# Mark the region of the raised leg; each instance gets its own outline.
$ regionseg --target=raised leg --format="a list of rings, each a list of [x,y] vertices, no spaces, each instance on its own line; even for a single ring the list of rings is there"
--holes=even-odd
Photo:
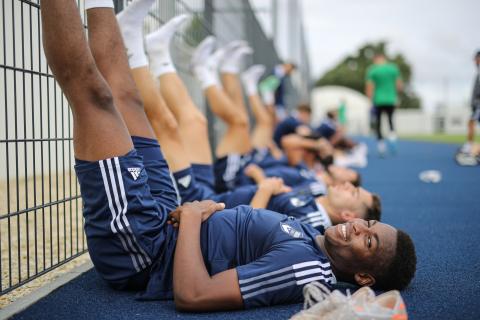
[[[74,0],[59,1],[55,0],[42,0],[42,18],[43,44],[47,60],[57,81],[61,87],[70,103],[74,122],[74,148],[76,157],[83,160],[95,161],[125,154],[132,149],[133,145],[126,127],[120,114],[115,107],[111,90],[98,69],[87,43],[79,13]],[[113,9],[92,9],[88,11],[106,10],[113,13]]]
[[[216,149],[216,157],[222,157],[234,153],[244,154],[250,152],[252,148],[249,131],[249,123],[248,116],[242,113],[238,112],[237,108],[230,98],[225,93],[222,89],[217,86],[210,86],[204,91],[211,109],[214,114],[222,119],[227,124],[227,129],[224,135],[220,141]]]
[[[188,158],[191,163],[200,164],[212,164],[212,160],[211,147],[209,142],[208,133],[207,121],[205,117],[193,102],[190,96],[178,74],[173,72],[163,74],[159,77],[161,94],[164,98],[168,106],[175,116],[178,122],[180,134],[182,138],[183,143],[188,154]]]
[[[248,116],[248,114],[244,101],[241,83],[238,74],[241,72],[243,64],[244,56],[253,52],[246,42],[240,41],[233,41],[225,47],[226,53],[220,64],[220,70],[223,86],[226,93],[237,107],[239,113],[241,112]]]
[[[230,98],[237,108],[237,112],[240,113],[248,114],[244,100],[242,88],[240,81],[237,74],[231,73],[221,73],[221,78],[223,87],[226,94]]]
[[[121,113],[131,135],[149,138],[155,138],[155,135],[145,114],[142,101],[130,72],[130,68],[125,48],[117,21],[113,9],[101,8],[102,9],[87,10],[88,23],[89,27],[89,44],[99,70],[105,78],[110,86],[113,94],[115,103]]]
[[[157,94],[162,100],[165,99],[167,110],[170,115],[173,113],[174,118],[178,124],[178,128],[175,128],[175,132],[181,139],[184,149],[181,157],[190,163],[199,164],[212,164],[211,148],[209,143],[207,123],[205,117],[195,105],[182,81],[176,72],[176,70],[171,58],[170,49],[170,43],[176,30],[190,17],[186,15],[180,15],[170,20],[159,29],[147,36],[146,44],[147,52],[150,58],[151,70],[153,74],[160,81],[160,93],[157,89]],[[152,118],[149,114],[150,121],[163,116],[159,113]],[[177,153],[172,156],[180,157]]]
[[[170,171],[174,172],[182,170],[190,166],[188,155],[180,137],[178,124],[172,113],[168,108],[165,102],[159,92],[155,82],[150,73],[148,67],[141,67],[132,70],[133,77],[144,102],[145,111],[157,138],[161,146],[170,169]]]
[[[263,104],[261,99],[258,94],[258,80],[265,71],[265,67],[261,65],[254,65],[244,72],[241,76],[249,102],[250,107],[255,118],[255,125],[251,134],[253,146],[257,148],[265,148],[272,144],[274,125],[273,120],[269,112]]]
[[[209,37],[199,44],[192,57],[192,69],[195,76],[200,82],[208,101],[212,112],[226,123],[228,127],[225,134],[217,146],[216,153],[217,157],[222,157],[232,153],[246,153],[251,151],[251,144],[249,134],[249,129],[248,116],[244,113],[239,111],[233,102],[223,90],[219,83],[217,75],[218,60],[220,55],[218,50],[212,55],[212,51],[215,40]]]

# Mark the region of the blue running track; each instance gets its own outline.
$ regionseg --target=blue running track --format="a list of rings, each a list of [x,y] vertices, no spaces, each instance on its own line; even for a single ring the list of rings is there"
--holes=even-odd
[[[452,145],[400,141],[398,145],[398,155],[381,159],[375,156],[373,142],[369,141],[371,153],[368,167],[362,170],[364,186],[380,194],[383,200],[383,221],[394,225],[410,233],[416,244],[418,260],[417,274],[411,286],[402,293],[411,319],[480,319],[480,167],[460,167],[454,162],[453,157],[457,147]],[[110,290],[93,271],[89,271],[46,297],[16,316],[15,319],[183,319],[286,319],[302,308],[300,304],[245,311],[222,313],[186,314],[176,312],[172,302],[139,302],[134,300],[133,294]],[[430,169],[439,170],[443,177],[439,184],[428,184],[420,181],[418,176],[421,171]]]

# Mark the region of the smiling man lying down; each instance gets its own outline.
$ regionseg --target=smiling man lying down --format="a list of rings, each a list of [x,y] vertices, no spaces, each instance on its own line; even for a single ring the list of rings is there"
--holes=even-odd
[[[143,299],[175,299],[176,306],[181,310],[199,311],[247,308],[302,301],[302,286],[314,280],[330,285],[340,280],[387,289],[394,288],[401,289],[408,284],[414,274],[416,261],[413,245],[408,236],[388,225],[360,220],[328,229],[323,237],[317,230],[294,219],[268,210],[256,210],[246,205],[223,211],[224,205],[208,201],[188,203],[176,209],[176,195],[165,160],[146,116],[132,77],[111,1],[85,0],[88,22],[89,44],[87,41],[75,1],[42,0],[42,25],[45,53],[53,74],[69,100],[74,122],[74,143],[76,166],[84,207],[85,229],[90,255],[96,270],[105,281],[118,290],[137,290]],[[134,17],[146,15],[153,0],[138,0],[128,7],[123,18],[125,23],[135,23]],[[136,48],[131,53],[130,68],[141,72],[147,61]]]

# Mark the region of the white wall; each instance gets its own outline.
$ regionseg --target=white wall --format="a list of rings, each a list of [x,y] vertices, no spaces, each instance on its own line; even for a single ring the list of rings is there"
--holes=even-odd
[[[398,135],[426,134],[430,134],[434,132],[434,119],[432,115],[420,110],[396,109],[394,116],[394,124],[396,131]],[[382,129],[384,133],[388,132],[388,128],[386,115],[384,115],[383,124]]]
[[[344,100],[346,105],[347,130],[350,134],[361,135],[367,135],[369,132],[369,118],[370,102],[367,97],[349,88],[337,86],[325,86],[323,87],[315,88],[312,92],[311,96],[312,118],[312,122],[314,126],[318,125],[325,116],[326,113],[330,110],[338,108],[341,100]]]
[[[469,119],[471,115],[471,110],[467,107],[463,108],[451,108],[446,110],[445,115],[444,125],[444,129],[446,133],[455,134],[467,134],[467,124]]]

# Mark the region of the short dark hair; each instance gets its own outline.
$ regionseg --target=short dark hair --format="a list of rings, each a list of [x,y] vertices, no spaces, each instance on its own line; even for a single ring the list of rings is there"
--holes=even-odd
[[[297,64],[291,61],[285,61],[284,64],[288,64],[292,66],[292,69],[297,69],[298,65],[297,67]]]
[[[351,180],[352,185],[354,185],[356,187],[360,187],[362,182],[362,178],[360,173],[358,172],[356,172],[356,177],[352,182]]]
[[[311,113],[312,111],[310,105],[306,103],[302,103],[297,106],[297,111],[301,111]]]
[[[475,58],[479,58],[480,56],[480,50],[478,50],[475,54]]]
[[[366,215],[364,219],[367,220],[375,220],[380,221],[381,217],[381,211],[382,209],[381,202],[380,198],[378,194],[372,193],[372,206],[370,207],[367,206],[367,210]]]
[[[320,157],[318,158],[319,162],[328,170],[328,167],[334,163],[334,159],[332,155],[326,155],[328,156]]]
[[[402,290],[408,286],[415,274],[417,261],[414,244],[410,236],[402,230],[397,229],[397,237],[395,255],[384,271],[377,275],[374,287],[375,289],[386,290]]]
[[[334,120],[336,117],[336,111],[332,110],[331,110],[329,111],[328,111],[326,115],[327,115],[328,118]]]

